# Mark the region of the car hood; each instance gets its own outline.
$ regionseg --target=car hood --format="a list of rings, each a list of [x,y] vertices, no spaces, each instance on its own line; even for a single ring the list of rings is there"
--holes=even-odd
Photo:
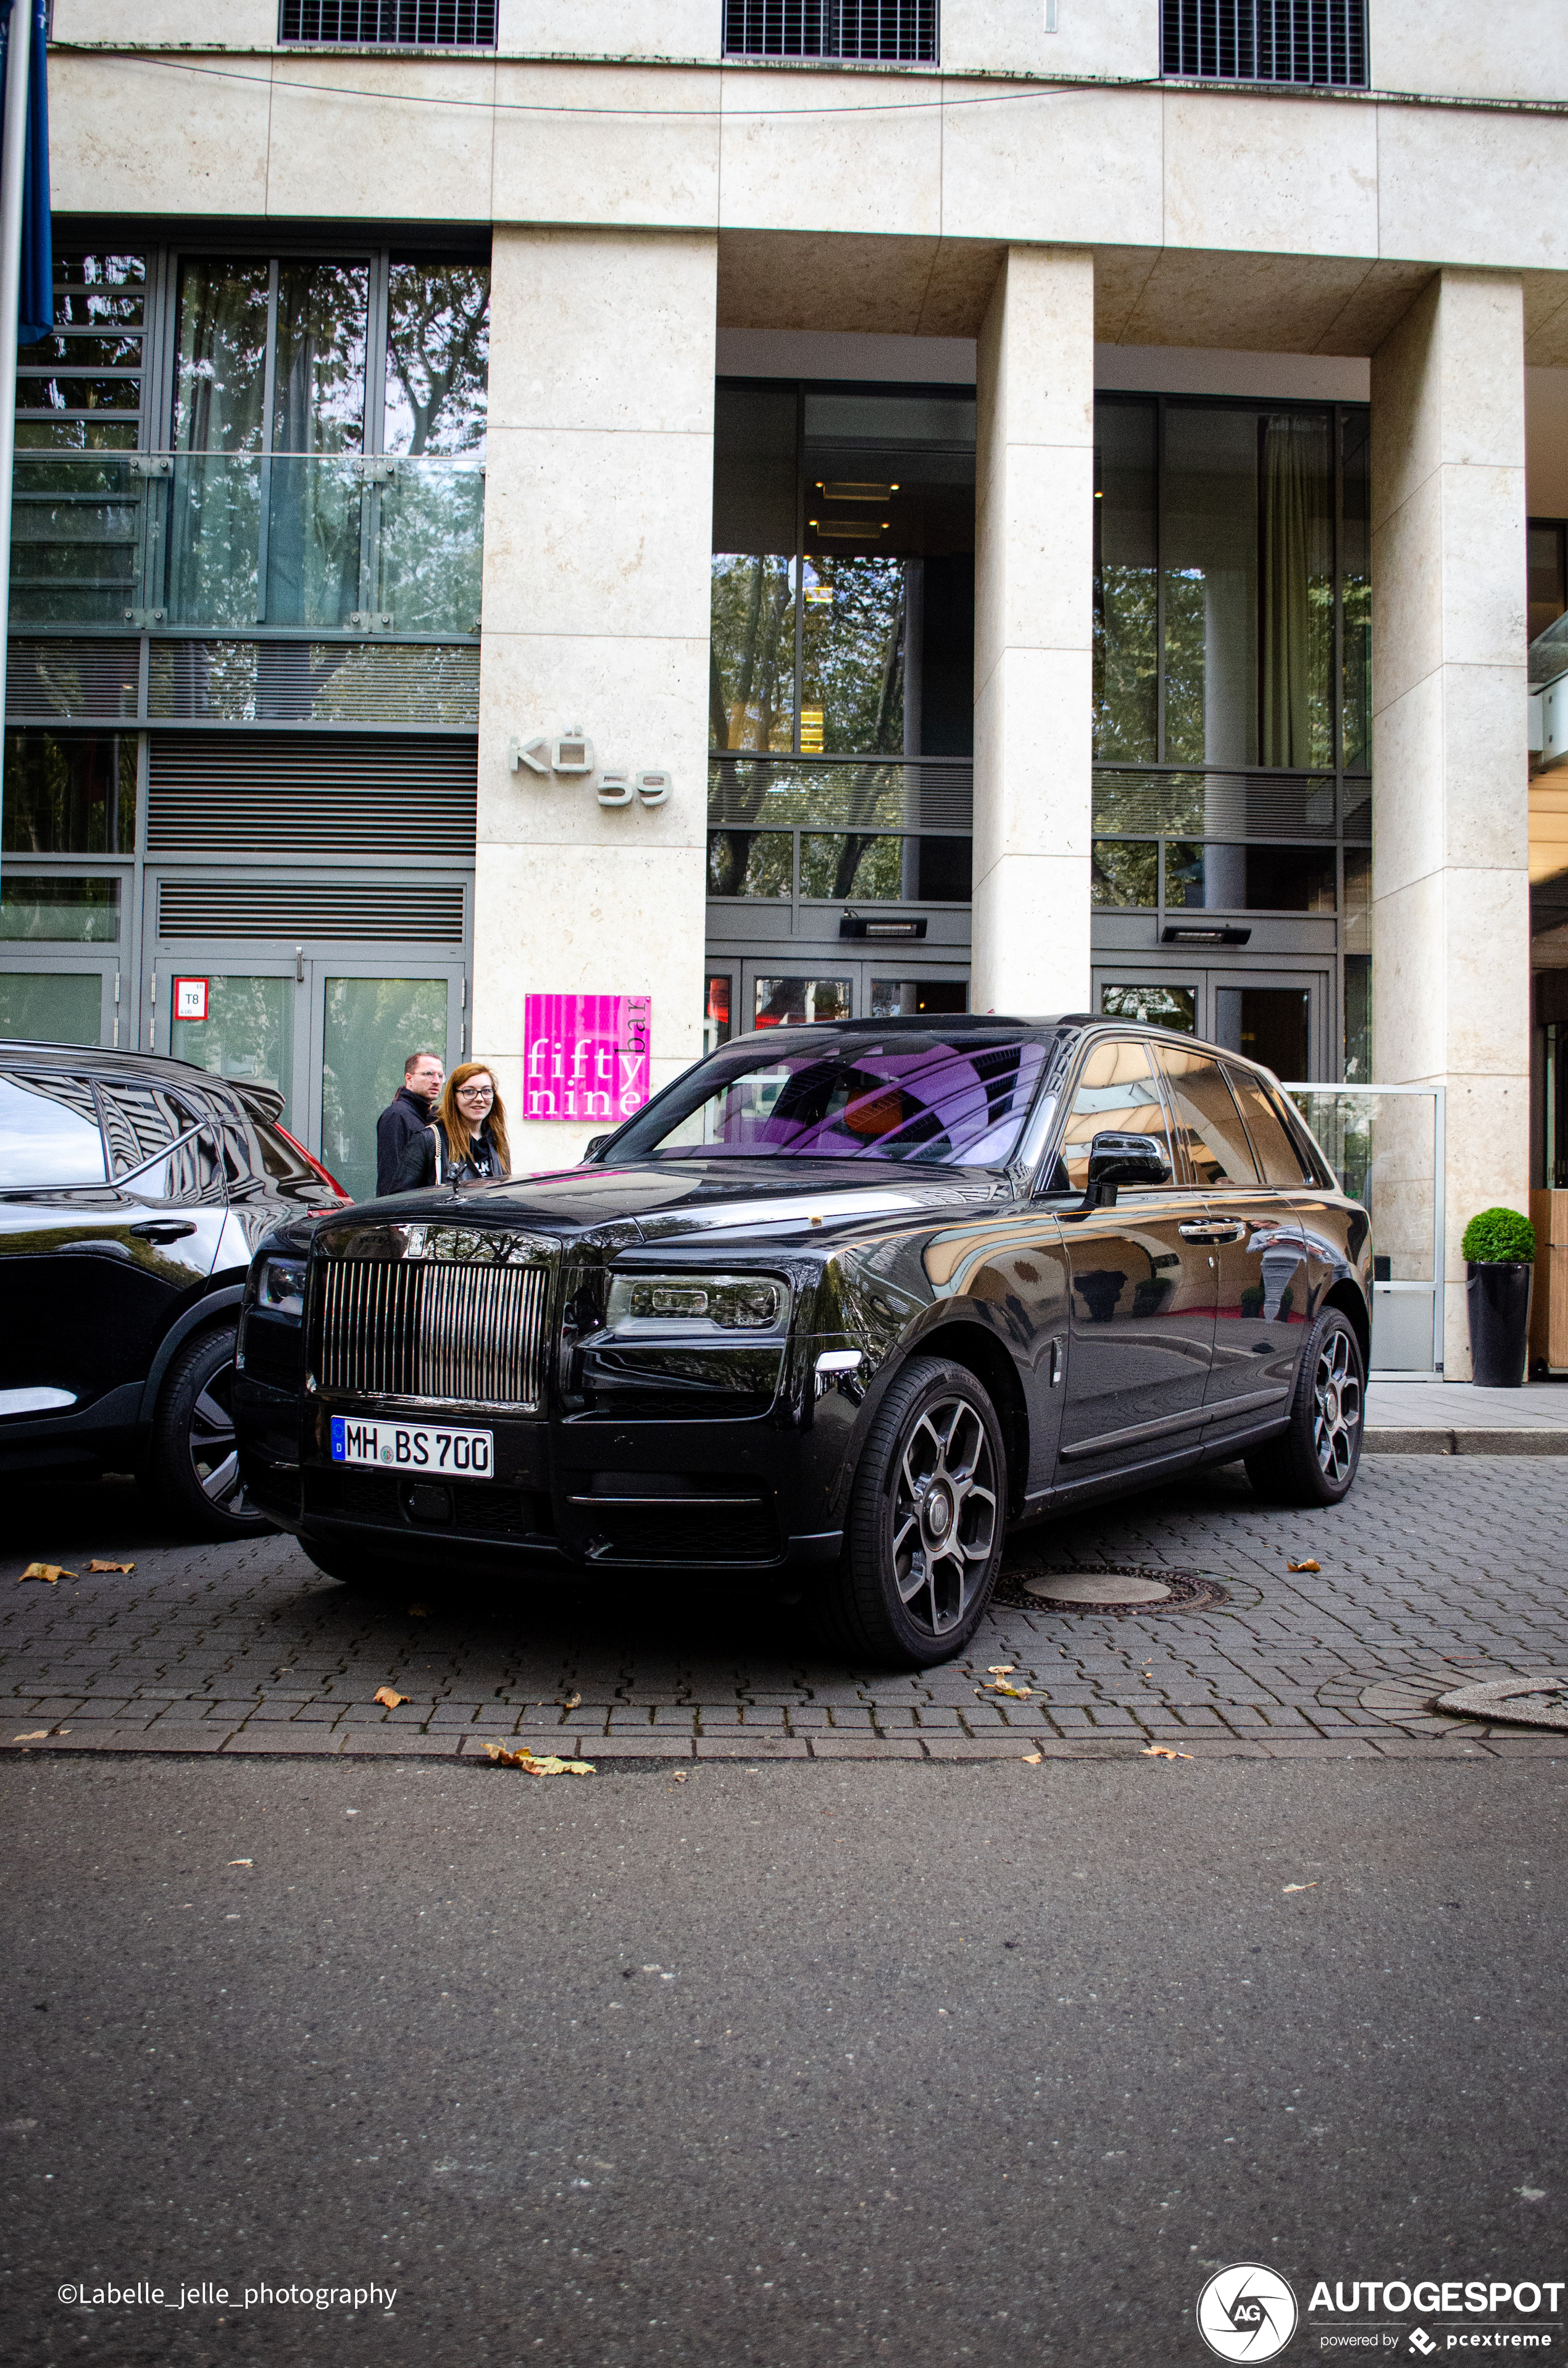
[[[993,1170],[877,1170],[869,1163],[835,1161],[747,1158],[597,1164],[450,1192],[405,1193],[358,1206],[327,1226],[372,1223],[438,1222],[518,1228],[561,1235],[603,1235],[619,1244],[669,1241],[702,1234],[782,1233],[940,1216],[946,1212],[1012,1199],[1011,1182]]]

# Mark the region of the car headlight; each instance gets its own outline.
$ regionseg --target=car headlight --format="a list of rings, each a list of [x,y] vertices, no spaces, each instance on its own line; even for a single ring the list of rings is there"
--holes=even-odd
[[[665,1327],[674,1326],[699,1330],[714,1327],[726,1332],[767,1332],[776,1328],[788,1304],[787,1286],[766,1277],[669,1275],[623,1275],[611,1279],[606,1321],[612,1330],[643,1326]]]
[[[301,1322],[303,1313],[306,1268],[305,1260],[271,1258],[263,1260],[257,1278],[253,1304],[257,1309],[282,1319]]]

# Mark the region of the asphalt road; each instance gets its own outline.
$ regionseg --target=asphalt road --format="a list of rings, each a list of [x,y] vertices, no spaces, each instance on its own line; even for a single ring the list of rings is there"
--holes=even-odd
[[[551,2368],[812,2368],[888,2360],[913,2368],[1033,2361],[1158,2368],[1203,2360],[1192,2307],[1211,2268],[1247,2260],[1282,2270],[1304,2302],[1314,2280],[1566,2276],[1562,2153],[1564,1755],[1563,1762],[1180,1762],[712,1765],[549,1780],[453,1763],[17,1759],[5,1767],[6,2006],[4,2126],[6,2351],[17,2363],[372,2361],[385,2368],[549,2362]],[[238,2300],[261,2285],[397,2289],[392,2310]],[[165,2304],[62,2304],[61,2285],[161,2284]],[[181,2286],[206,2282],[232,2296],[169,2309]]]

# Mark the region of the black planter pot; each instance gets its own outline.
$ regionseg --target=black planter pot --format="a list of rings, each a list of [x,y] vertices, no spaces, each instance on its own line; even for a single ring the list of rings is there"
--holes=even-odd
[[[1521,1386],[1526,1358],[1533,1266],[1524,1262],[1471,1261],[1467,1265],[1467,1301],[1473,1380],[1479,1385],[1493,1387]]]

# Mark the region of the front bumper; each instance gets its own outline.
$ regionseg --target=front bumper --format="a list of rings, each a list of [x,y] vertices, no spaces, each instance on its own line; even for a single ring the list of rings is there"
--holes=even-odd
[[[242,1373],[236,1377],[235,1415],[242,1470],[256,1507],[286,1531],[424,1566],[447,1558],[494,1572],[619,1566],[742,1573],[809,1567],[835,1560],[842,1545],[846,1460],[862,1395],[851,1376],[817,1394],[802,1413],[758,1420],[525,1418],[466,1412],[459,1406],[421,1408],[416,1419],[485,1427],[494,1437],[494,1480],[436,1482],[398,1470],[335,1465],[330,1456],[331,1415],[345,1413],[387,1424],[412,1419],[408,1407],[317,1395],[302,1398]]]

